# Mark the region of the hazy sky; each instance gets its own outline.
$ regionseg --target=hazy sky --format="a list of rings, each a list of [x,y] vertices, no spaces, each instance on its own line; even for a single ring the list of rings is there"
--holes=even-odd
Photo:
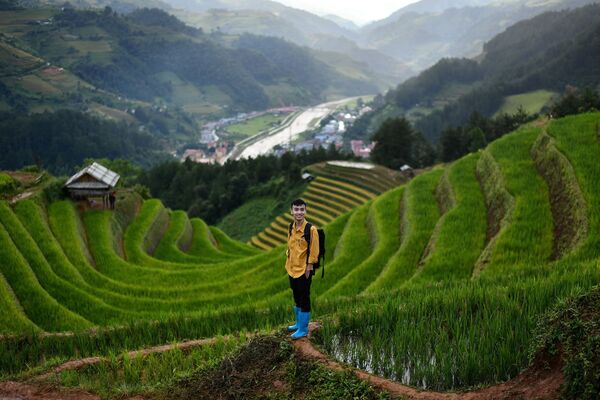
[[[286,5],[306,10],[320,15],[327,14],[334,14],[361,24],[374,20],[385,18],[395,11],[408,4],[416,2],[417,0],[341,0],[274,0]]]

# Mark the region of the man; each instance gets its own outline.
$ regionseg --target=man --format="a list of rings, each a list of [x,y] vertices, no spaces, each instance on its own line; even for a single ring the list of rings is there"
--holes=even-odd
[[[317,228],[311,224],[310,235],[310,249],[305,233],[305,229],[308,222],[305,219],[306,210],[307,206],[305,201],[301,199],[296,199],[291,204],[291,212],[294,221],[290,225],[288,232],[288,245],[286,253],[287,257],[285,267],[289,276],[290,286],[292,290],[295,304],[294,310],[296,317],[296,324],[287,327],[289,331],[295,331],[290,337],[296,339],[307,336],[311,310],[310,297],[310,288],[312,280],[313,270],[313,264],[317,263],[319,251],[319,242]]]
[[[110,209],[115,209],[116,196],[116,192],[115,191],[111,191],[113,192],[110,192],[109,197]]]

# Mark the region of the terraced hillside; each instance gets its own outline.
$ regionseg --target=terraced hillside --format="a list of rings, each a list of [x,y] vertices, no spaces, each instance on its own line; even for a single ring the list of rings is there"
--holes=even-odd
[[[302,198],[306,200],[309,207],[307,217],[310,221],[318,226],[325,226],[336,218],[350,211],[382,193],[401,184],[406,180],[397,172],[384,167],[366,163],[352,163],[331,161],[312,165],[305,170],[316,178],[309,183],[307,190],[302,194]],[[247,243],[259,249],[270,250],[286,242],[289,224],[292,220],[290,213],[284,213],[276,218],[267,228],[252,237]]]
[[[324,324],[316,340],[337,359],[412,386],[442,390],[489,384],[509,379],[526,366],[536,319],[564,296],[600,284],[600,163],[599,112],[524,127],[490,144],[485,150],[469,155],[447,166],[436,168],[379,195],[342,190],[341,183],[321,174],[310,188],[314,194],[325,188],[342,200],[354,198],[341,217],[324,220],[329,251],[326,277],[313,280],[314,316]],[[188,339],[281,327],[291,319],[291,295],[283,266],[284,254],[282,245],[265,252],[227,238],[223,233],[181,213],[169,211],[157,200],[141,202],[132,197],[119,200],[116,212],[94,210],[81,213],[68,200],[44,206],[26,199],[13,206],[0,202],[0,333],[0,373],[8,375],[52,362],[96,355],[105,355]],[[74,334],[40,334],[68,331]]]

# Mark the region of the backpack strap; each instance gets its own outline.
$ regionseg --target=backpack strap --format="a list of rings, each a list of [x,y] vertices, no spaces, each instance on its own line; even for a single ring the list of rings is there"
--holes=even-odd
[[[311,232],[312,224],[307,222],[305,226],[304,233],[304,239],[306,240],[307,244],[307,253],[306,264],[308,265],[309,258],[310,254],[311,238]]]

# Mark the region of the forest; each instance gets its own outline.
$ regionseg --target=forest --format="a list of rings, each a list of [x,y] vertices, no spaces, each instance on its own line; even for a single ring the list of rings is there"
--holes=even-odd
[[[251,199],[263,196],[269,196],[284,200],[292,193],[297,192],[297,188],[304,185],[301,176],[302,168],[320,161],[350,159],[350,155],[338,152],[333,146],[326,150],[322,148],[308,152],[303,150],[298,154],[288,152],[279,157],[272,155],[254,158],[228,161],[223,165],[194,163],[188,160],[183,163],[176,161],[166,162],[142,172],[137,182],[149,188],[152,196],[158,198],[171,208],[186,210],[190,217],[199,217],[210,224],[214,224],[227,214]]]
[[[95,117],[81,112],[69,110],[63,110],[52,113],[48,112],[33,115],[8,113],[0,113],[0,169],[16,170],[28,165],[36,165],[47,170],[56,175],[68,175],[87,158],[126,158],[139,165],[149,166],[166,159],[167,155],[161,149],[159,141],[153,136],[123,123],[118,123]]]

